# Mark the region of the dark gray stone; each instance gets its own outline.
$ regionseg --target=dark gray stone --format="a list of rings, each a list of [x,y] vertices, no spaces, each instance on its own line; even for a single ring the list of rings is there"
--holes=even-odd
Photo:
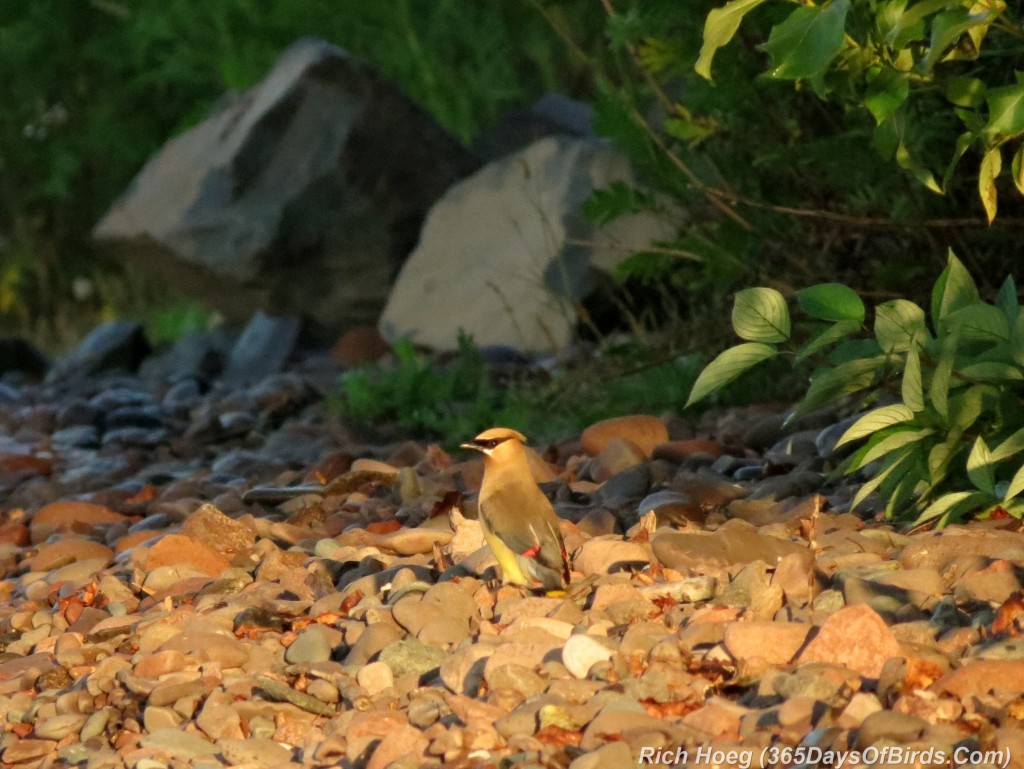
[[[53,383],[79,380],[102,371],[115,370],[135,371],[150,350],[140,324],[124,319],[103,324],[95,328],[73,349],[58,360],[46,376],[46,383]]]
[[[177,382],[187,379],[200,379],[208,381],[217,377],[223,370],[231,345],[230,335],[222,329],[211,331],[195,331],[184,334],[164,351],[147,359],[140,368],[140,376],[150,380]]]
[[[0,375],[10,372],[21,372],[37,379],[44,376],[49,366],[46,356],[28,341],[19,337],[0,338]]]
[[[296,317],[276,317],[258,311],[252,318],[231,350],[224,378],[228,382],[234,384],[253,382],[280,371],[293,351],[298,335],[300,323]]]
[[[351,325],[375,323],[386,299],[391,280],[416,241],[424,214],[449,185],[478,166],[472,155],[374,69],[324,41],[304,38],[285,51],[262,82],[244,93],[221,101],[207,120],[169,141],[146,165],[95,228],[93,237],[135,268],[221,312],[228,320],[243,321],[254,308],[303,316],[328,339]]]
[[[591,124],[594,113],[590,105],[575,100],[562,94],[552,93],[544,95],[528,109],[514,109],[502,115],[494,125],[480,134],[473,142],[473,150],[486,161],[492,161],[517,151],[542,138],[558,134],[579,137],[590,137],[594,135]]]

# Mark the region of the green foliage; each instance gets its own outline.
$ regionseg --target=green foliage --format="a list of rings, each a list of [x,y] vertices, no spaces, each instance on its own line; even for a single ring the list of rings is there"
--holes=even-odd
[[[391,363],[363,367],[343,374],[336,406],[344,418],[366,425],[397,424],[425,436],[438,437],[452,445],[490,426],[505,425],[521,430],[537,441],[562,439],[598,419],[627,413],[661,411],[672,406],[681,407],[699,365],[692,359],[663,363],[651,363],[652,350],[632,345],[609,349],[602,359],[582,370],[563,370],[547,378],[498,383],[493,378],[471,339],[462,337],[456,355],[446,364],[417,353],[406,340],[395,344],[395,360]]]
[[[175,341],[186,333],[210,328],[216,320],[216,314],[197,302],[186,302],[173,303],[147,313],[143,323],[147,339],[153,343],[170,342]]]
[[[616,276],[627,281],[657,276],[674,286],[682,313],[709,294],[772,281],[778,286],[834,280],[875,294],[910,289],[909,300],[924,300],[915,287],[942,264],[934,255],[953,245],[978,271],[979,281],[1011,267],[1024,197],[1011,194],[1011,181],[1024,191],[1024,162],[1018,113],[1024,113],[1024,87],[1014,73],[1024,69],[1019,6],[994,0],[702,0],[621,0],[607,5],[609,53],[600,66],[595,127],[627,151],[663,211],[682,212],[678,239],[658,244],[657,255],[626,261]],[[596,198],[588,213],[596,223],[633,210],[638,197],[619,193]],[[1003,211],[992,228],[978,227],[994,214],[997,198]]]
[[[500,392],[490,381],[484,362],[470,339],[462,337],[455,360],[446,367],[435,366],[429,357],[419,355],[408,341],[400,340],[394,347],[396,359],[394,365],[387,367],[370,366],[346,372],[341,379],[340,407],[343,415],[364,423],[395,423],[424,434],[452,436],[456,439],[479,432],[499,406]]]
[[[981,155],[977,175],[978,192],[989,222],[996,217],[998,197],[996,181],[1002,170],[1004,149],[1012,153],[1011,181],[1024,195],[1024,179],[1021,175],[1024,145],[1024,42],[1019,5],[999,0],[921,0],[908,6],[907,0],[828,0],[791,9],[784,19],[773,25],[762,47],[773,59],[766,76],[786,80],[806,80],[818,95],[869,113],[875,121],[874,138],[876,148],[932,191],[941,192],[947,187],[959,160],[970,147]],[[694,70],[710,80],[713,56],[735,36],[745,13],[761,2],[733,0],[708,15],[704,30],[704,45]],[[941,185],[936,179],[922,144],[937,117],[947,129],[936,156],[944,165]],[[783,8],[793,6],[789,1],[772,0],[770,4]]]
[[[837,445],[864,440],[863,445],[838,468],[841,473],[865,472],[869,477],[853,500],[854,508],[875,490],[885,499],[887,516],[943,525],[966,516],[1000,510],[1024,518],[1024,340],[1024,318],[1012,277],[1007,277],[993,304],[983,301],[970,274],[950,251],[947,265],[932,290],[930,321],[920,306],[899,298],[875,306],[873,334],[863,333],[865,309],[858,295],[837,283],[814,286],[797,293],[798,305],[812,320],[825,322],[803,347],[791,348],[798,361],[813,357],[818,363],[796,415],[855,396],[862,406],[873,406],[846,431]],[[779,344],[791,342],[789,310],[781,294],[770,288],[754,288],[738,293],[733,318],[734,331],[749,342],[729,348],[704,368],[696,382],[686,405],[697,402],[755,365],[780,354]]]

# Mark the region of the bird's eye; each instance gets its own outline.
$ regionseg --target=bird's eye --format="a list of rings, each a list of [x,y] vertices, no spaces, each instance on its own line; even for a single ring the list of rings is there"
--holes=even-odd
[[[480,447],[486,449],[492,449],[504,441],[497,439],[490,439],[486,440],[478,440],[473,442]]]

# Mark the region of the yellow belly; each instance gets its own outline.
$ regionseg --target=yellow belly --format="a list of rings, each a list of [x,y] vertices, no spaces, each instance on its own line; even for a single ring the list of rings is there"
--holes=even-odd
[[[488,525],[483,525],[482,529],[485,540],[492,551],[502,571],[503,583],[508,584],[514,584],[529,587],[530,579],[525,575],[520,567],[516,554],[495,535],[489,529]]]

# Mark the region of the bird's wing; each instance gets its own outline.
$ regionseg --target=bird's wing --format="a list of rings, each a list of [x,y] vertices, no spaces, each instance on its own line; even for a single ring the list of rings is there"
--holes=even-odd
[[[527,487],[508,486],[496,490],[481,502],[483,515],[487,516],[489,509],[498,508],[515,515],[520,525],[513,528],[505,526],[494,532],[514,553],[537,560],[541,565],[556,571],[568,580],[566,553],[562,536],[557,524],[557,518],[546,496],[535,486]]]

